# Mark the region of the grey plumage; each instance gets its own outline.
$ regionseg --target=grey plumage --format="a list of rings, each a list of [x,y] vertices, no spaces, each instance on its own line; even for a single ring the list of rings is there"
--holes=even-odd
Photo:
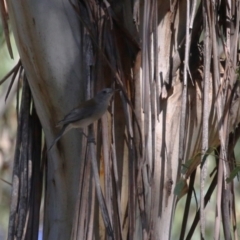
[[[106,111],[111,98],[114,93],[114,90],[110,88],[106,88],[101,91],[93,98],[84,102],[77,107],[71,110],[71,111],[56,125],[62,127],[61,131],[59,133],[52,143],[49,149],[50,150],[59,140],[66,132],[73,128],[82,128],[87,126],[99,119]]]
[[[65,126],[63,126],[57,137],[56,137],[49,148],[49,152],[51,149],[58,141],[62,136],[63,135],[65,130],[67,126],[66,124]]]

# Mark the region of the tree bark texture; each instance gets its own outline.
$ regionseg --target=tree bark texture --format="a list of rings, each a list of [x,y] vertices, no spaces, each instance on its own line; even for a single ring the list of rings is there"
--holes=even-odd
[[[26,72],[36,108],[49,147],[57,133],[56,124],[70,110],[91,95],[93,86],[98,90],[109,85],[119,87],[121,91],[116,95],[108,113],[95,126],[97,143],[96,148],[101,185],[115,239],[170,239],[172,221],[177,200],[174,189],[180,177],[187,179],[200,163],[201,157],[197,157],[183,175],[180,171],[183,164],[201,151],[203,111],[203,61],[197,48],[201,30],[201,8],[197,11],[191,28],[192,44],[190,50],[191,54],[185,69],[188,73],[187,81],[183,80],[182,69],[186,41],[187,1],[116,1],[100,3],[96,1],[59,1],[55,0],[31,1],[16,1],[8,0],[7,4],[14,34],[23,66]],[[44,219],[44,239],[87,239],[104,239],[107,233],[103,222],[94,191],[96,183],[89,162],[95,148],[87,148],[78,131],[71,131],[59,141],[58,146],[48,153],[48,162]],[[210,76],[208,89],[209,141],[210,148],[219,145],[218,119],[215,104],[218,95],[214,88],[214,82]],[[235,128],[240,119],[238,100],[231,106],[232,112],[229,118],[229,128],[227,134]],[[88,161],[83,160],[88,156]]]

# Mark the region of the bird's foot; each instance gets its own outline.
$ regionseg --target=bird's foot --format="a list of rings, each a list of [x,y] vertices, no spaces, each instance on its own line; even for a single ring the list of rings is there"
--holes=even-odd
[[[90,143],[94,143],[96,146],[95,138],[91,136],[87,135],[82,131],[80,132],[87,138],[87,142]]]
[[[91,136],[88,136],[87,138],[87,142],[90,143],[94,143],[96,146],[95,138]]]

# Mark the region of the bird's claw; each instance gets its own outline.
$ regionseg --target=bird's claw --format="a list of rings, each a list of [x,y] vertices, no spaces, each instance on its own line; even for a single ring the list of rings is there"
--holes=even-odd
[[[95,138],[90,136],[87,137],[87,142],[90,143],[94,143],[96,146]]]

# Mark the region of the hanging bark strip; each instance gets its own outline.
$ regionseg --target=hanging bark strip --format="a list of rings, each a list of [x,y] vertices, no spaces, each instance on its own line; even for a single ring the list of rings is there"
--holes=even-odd
[[[33,106],[31,106],[31,95],[29,86],[25,75],[24,77],[23,84],[21,106],[18,121],[17,139],[14,160],[12,187],[11,205],[9,223],[8,238],[9,240],[17,238],[22,239],[37,239],[39,228],[39,215],[42,191],[43,169],[43,165],[41,143],[42,142],[41,133],[42,129],[37,115]]]
[[[89,143],[90,147],[89,148],[91,156],[91,162],[93,174],[95,182],[97,196],[99,204],[100,209],[102,213],[102,217],[109,236],[113,240],[114,238],[113,228],[111,222],[106,204],[101,188],[99,175],[98,170],[96,155],[95,147],[94,143]],[[91,127],[89,127],[89,138],[92,139],[93,139],[93,131]]]
[[[34,106],[32,106],[32,113],[30,119],[30,136],[28,150],[29,158],[28,156],[29,168],[33,170],[28,174],[28,193],[29,193],[28,197],[29,201],[28,220],[25,225],[26,237],[25,239],[38,239],[39,230],[40,214],[41,199],[42,195],[43,179],[43,172],[46,161],[47,156],[46,151],[46,146],[42,150],[42,128]]]
[[[187,72],[189,68],[188,66],[189,62],[189,54],[191,39],[190,30],[191,32],[190,25],[190,4],[189,0],[187,0],[187,4],[186,15],[187,13],[186,20],[186,42],[185,51],[184,68],[184,72],[183,87],[182,94],[181,113],[180,123],[179,132],[180,130],[179,137],[179,163],[180,165],[185,162],[184,157],[184,150],[186,138],[185,134],[185,130],[187,115],[187,95],[188,81],[188,77]]]
[[[21,108],[19,120],[18,125],[17,138],[15,154],[14,160],[13,175],[13,181],[11,203],[9,223],[8,240],[14,239],[17,233],[17,237],[22,237],[24,230],[24,226],[26,218],[27,208],[27,197],[28,171],[28,154],[26,146],[27,146],[28,142],[29,135],[28,135],[30,103],[30,90],[27,82],[25,78],[24,83],[22,97]],[[23,147],[22,145],[24,140],[25,142]]]
[[[222,215],[221,205],[222,199],[223,178],[223,161],[219,161],[218,168],[217,191],[216,200],[217,198],[216,205],[216,215],[215,220],[214,237],[215,239],[219,239],[220,233],[220,227]],[[211,13],[213,17],[212,22],[212,27],[211,25],[212,32],[213,52],[213,74],[214,78],[213,78],[215,89],[215,91],[219,91],[218,87],[216,86],[220,86],[220,79],[219,68],[218,53],[217,38],[216,34],[218,26],[216,28],[217,22],[214,9],[211,6]]]
[[[210,73],[211,54],[212,50],[211,45],[210,38],[211,40],[210,31],[210,10],[209,1],[204,0],[202,6],[203,15],[204,35],[204,67],[203,90],[203,109],[202,113],[203,117],[202,138],[202,158],[201,156],[202,166],[200,176],[200,219],[201,237],[205,240],[205,214],[204,207],[205,209],[204,196],[204,189],[207,171],[207,159],[206,155],[209,147],[209,110],[209,95]]]

